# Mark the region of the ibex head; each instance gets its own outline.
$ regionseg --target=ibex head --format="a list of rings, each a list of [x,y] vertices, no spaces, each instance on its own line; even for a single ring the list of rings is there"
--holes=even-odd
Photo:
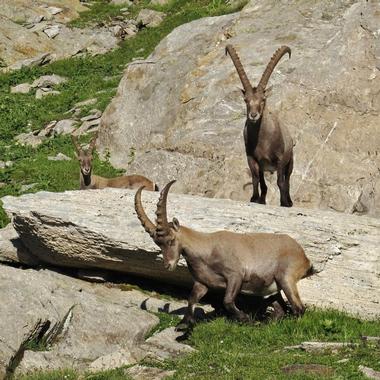
[[[167,219],[167,208],[166,210],[167,197],[170,187],[174,184],[175,180],[173,180],[166,185],[161,191],[159,200],[157,204],[156,214],[157,218],[157,226],[147,216],[143,208],[141,200],[141,193],[144,187],[140,187],[136,193],[135,198],[135,210],[140,221],[146,232],[148,232],[156,244],[161,248],[163,256],[165,268],[171,271],[175,269],[179,260],[182,249],[180,245],[178,236],[180,229],[180,225],[177,219],[175,218],[169,223]]]
[[[97,133],[96,133],[91,140],[89,146],[87,150],[83,150],[79,144],[77,136],[71,135],[72,139],[72,141],[76,150],[75,154],[77,158],[80,163],[80,168],[81,172],[85,178],[90,177],[92,169],[92,165],[93,155],[92,155],[95,145],[97,137]]]
[[[283,46],[276,50],[266,68],[257,87],[252,87],[252,86],[245,72],[242,64],[233,46],[228,44],[226,47],[226,54],[229,54],[234,64],[237,71],[243,87],[242,91],[247,108],[247,119],[256,122],[260,119],[264,110],[267,94],[270,91],[266,87],[270,77],[275,67],[284,54],[288,53],[291,57],[291,51],[289,47]]]

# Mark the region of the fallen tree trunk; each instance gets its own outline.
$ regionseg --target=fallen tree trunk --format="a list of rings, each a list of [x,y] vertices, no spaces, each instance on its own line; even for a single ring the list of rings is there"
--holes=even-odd
[[[301,243],[309,257],[316,263],[326,262],[323,272],[299,283],[302,297],[308,304],[333,307],[366,317],[380,316],[380,234],[380,220],[332,212],[295,208],[291,209],[238,202],[229,200],[204,198],[187,195],[170,194],[168,204],[169,217],[176,216],[183,225],[206,232],[224,229],[241,232],[264,232],[287,233]],[[62,193],[43,192],[16,197],[8,196],[3,198],[4,208],[13,218],[13,224],[23,243],[35,258],[43,262],[59,266],[79,268],[102,268],[137,275],[183,286],[191,285],[191,277],[183,260],[176,271],[170,272],[164,269],[158,248],[141,226],[134,212],[134,191],[114,189],[85,191],[70,191]],[[143,192],[143,202],[149,215],[153,219],[158,193]]]

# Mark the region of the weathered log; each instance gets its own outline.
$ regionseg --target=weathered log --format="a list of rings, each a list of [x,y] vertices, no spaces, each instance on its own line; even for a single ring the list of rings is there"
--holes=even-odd
[[[169,195],[168,206],[169,217],[176,216],[183,225],[202,231],[229,230],[243,232],[264,232],[287,233],[300,242],[309,257],[318,265],[325,261],[325,267],[322,273],[300,282],[301,297],[309,304],[336,308],[371,318],[380,316],[380,233],[380,220],[371,218],[330,212],[296,208],[291,209],[239,202],[223,199],[211,199],[173,193]],[[141,226],[134,212],[134,191],[115,189],[85,191],[71,191],[60,193],[43,192],[16,197],[8,196],[3,198],[4,207],[8,214],[13,216],[13,224],[23,243],[33,255],[43,262],[65,267],[108,269],[151,278],[183,286],[191,285],[191,277],[183,260],[175,272],[165,271],[158,248]],[[143,192],[143,202],[149,215],[153,219],[158,193]]]

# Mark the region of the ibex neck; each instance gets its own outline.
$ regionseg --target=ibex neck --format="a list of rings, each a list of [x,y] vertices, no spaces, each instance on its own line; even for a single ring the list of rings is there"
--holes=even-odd
[[[183,254],[185,258],[192,258],[197,256],[203,256],[204,252],[208,252],[209,250],[204,248],[209,247],[209,234],[201,232],[199,232],[183,226],[181,226],[180,237]]]

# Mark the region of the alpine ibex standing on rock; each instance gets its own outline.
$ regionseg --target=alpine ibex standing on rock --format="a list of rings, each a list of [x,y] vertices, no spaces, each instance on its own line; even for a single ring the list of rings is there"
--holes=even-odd
[[[72,141],[76,150],[76,156],[80,163],[80,190],[89,189],[103,189],[107,187],[134,189],[144,186],[151,191],[158,191],[157,185],[146,177],[139,175],[135,175],[121,176],[113,178],[105,178],[100,176],[92,175],[92,168],[93,152],[98,134],[96,134],[91,140],[88,148],[85,152],[81,147],[76,136],[72,135]]]
[[[167,216],[167,196],[170,188],[175,181],[170,181],[161,192],[156,211],[157,224],[153,223],[146,214],[141,203],[142,186],[135,194],[135,210],[142,225],[157,245],[161,248],[166,269],[174,270],[182,253],[186,261],[189,270],[194,280],[194,284],[189,298],[187,312],[177,329],[189,328],[194,322],[194,305],[211,289],[226,289],[223,302],[226,309],[235,318],[240,321],[249,321],[249,316],[237,308],[235,304],[235,299],[240,292],[263,296],[271,296],[279,302],[282,307],[287,307],[279,291],[283,290],[295,315],[303,314],[304,308],[297,289],[297,282],[302,279],[318,272],[306,256],[302,247],[293,239],[286,234],[262,233],[238,233],[227,231],[221,231],[210,233],[199,232],[180,225],[176,218],[169,222]]]
[[[234,64],[244,89],[242,90],[247,108],[247,117],[244,130],[244,137],[246,153],[249,167],[252,175],[253,189],[252,202],[265,204],[266,200],[267,188],[263,172],[268,171],[272,172],[277,171],[277,182],[280,192],[281,206],[290,207],[293,205],[289,191],[289,182],[293,167],[293,141],[286,127],[280,121],[277,116],[266,107],[266,98],[269,92],[266,87],[270,77],[275,67],[284,54],[292,55],[289,47],[285,46],[280,47],[273,55],[262,76],[257,87],[252,87],[241,62],[235,50],[232,45],[226,45],[226,51],[230,56]],[[258,185],[260,182],[261,194],[259,194]]]

